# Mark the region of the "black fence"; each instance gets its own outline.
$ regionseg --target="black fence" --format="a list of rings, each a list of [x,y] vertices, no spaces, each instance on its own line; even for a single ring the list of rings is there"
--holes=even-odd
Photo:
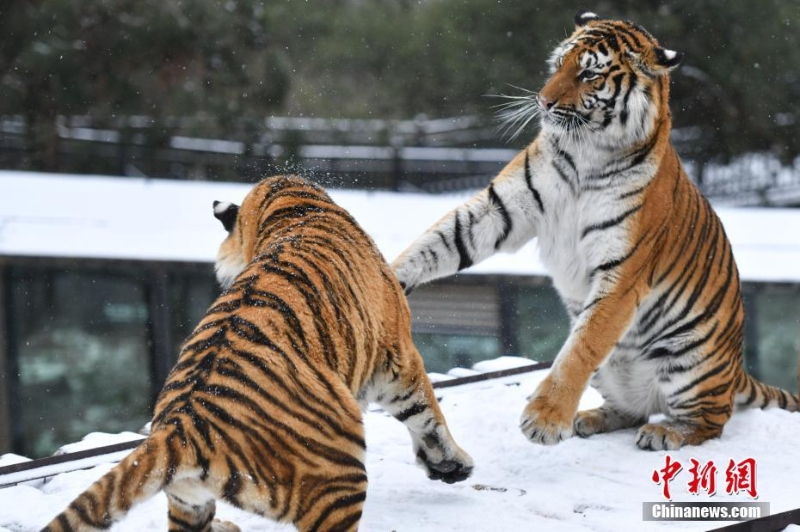
[[[195,120],[176,119],[157,124],[147,117],[126,117],[104,122],[83,116],[57,118],[48,153],[49,169],[54,172],[225,181],[253,181],[269,174],[292,172],[308,175],[325,186],[416,191],[438,193],[483,187],[523,146],[502,145],[502,136],[495,126],[473,116],[431,120],[423,118],[412,120],[358,120],[270,117],[258,123],[240,124],[229,139],[213,138],[212,129]],[[673,130],[673,139],[689,174],[708,197],[720,203],[747,205],[800,206],[800,156],[788,165],[769,153],[747,154],[725,164],[701,159],[704,132],[698,128]],[[4,117],[0,119],[0,168],[23,169],[29,165],[30,145],[24,120],[19,117]]]

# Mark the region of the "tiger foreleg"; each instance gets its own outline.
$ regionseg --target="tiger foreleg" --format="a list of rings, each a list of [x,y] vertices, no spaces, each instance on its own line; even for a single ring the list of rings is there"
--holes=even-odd
[[[570,335],[553,364],[551,371],[539,385],[524,410],[520,420],[520,427],[524,435],[533,442],[548,445],[556,444],[574,434],[574,422],[579,402],[591,376],[608,356],[629,325],[635,312],[636,298],[635,292],[630,289],[621,290],[617,288],[594,294],[576,321]]]
[[[379,394],[376,400],[390,414],[405,425],[410,434],[417,462],[427,473],[430,479],[452,483],[464,480],[469,477],[474,466],[472,458],[458,446],[450,433],[424,369],[421,357],[414,347],[408,350],[398,364],[393,365],[386,379],[386,389]]]
[[[500,251],[512,253],[536,236],[536,220],[542,211],[531,204],[531,191],[526,183],[531,178],[528,169],[528,150],[524,150],[506,166],[487,188],[447,214],[406,249],[391,265],[406,294],[410,293],[415,287],[432,280],[456,273],[482,261]]]

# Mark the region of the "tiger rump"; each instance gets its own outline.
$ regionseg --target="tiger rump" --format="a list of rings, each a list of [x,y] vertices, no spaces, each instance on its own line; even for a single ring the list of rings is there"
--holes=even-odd
[[[221,246],[215,268],[225,290],[187,340],[156,404],[151,435],[127,458],[87,490],[47,526],[45,530],[90,530],[107,528],[136,503],[162,490],[168,495],[170,530],[239,530],[235,525],[214,520],[215,500],[221,499],[251,512],[294,524],[299,530],[354,530],[358,526],[368,483],[364,463],[365,446],[361,407],[374,400],[408,427],[418,462],[431,478],[451,483],[468,478],[473,460],[453,442],[411,338],[409,310],[401,289],[376,247],[347,212],[334,204],[323,190],[295,177],[273,177],[260,182],[241,205],[214,203],[214,213],[230,233]]]
[[[756,381],[742,368],[743,314],[739,277],[729,242],[718,217],[686,175],[670,141],[669,72],[681,61],[681,54],[662,47],[647,31],[630,22],[603,20],[593,13],[578,13],[575,32],[555,49],[550,59],[551,76],[539,93],[512,99],[502,113],[510,127],[518,130],[537,116],[542,128],[536,139],[501,171],[486,189],[446,215],[395,260],[392,267],[407,291],[429,280],[459,271],[500,251],[514,251],[536,236],[540,254],[571,317],[571,333],[555,360],[551,373],[535,391],[521,418],[521,429],[530,440],[551,445],[576,433],[583,436],[640,425],[635,443],[643,449],[673,449],[719,436],[735,404],[797,409],[798,397]],[[579,398],[590,380],[605,398],[605,404],[597,410],[577,412]],[[661,424],[647,424],[649,415],[666,412],[671,419]]]

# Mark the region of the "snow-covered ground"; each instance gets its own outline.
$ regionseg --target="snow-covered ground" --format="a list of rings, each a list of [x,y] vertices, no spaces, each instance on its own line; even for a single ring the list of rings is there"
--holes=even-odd
[[[725,470],[729,461],[755,458],[758,502],[769,502],[772,514],[800,507],[800,414],[777,410],[736,412],[720,439],[672,452],[646,452],[635,449],[633,429],[585,439],[573,438],[551,448],[527,442],[516,427],[526,399],[546,371],[437,390],[438,396],[455,438],[476,460],[474,475],[465,482],[453,485],[429,481],[414,464],[408,435],[402,425],[379,410],[366,413],[369,489],[361,531],[500,531],[513,530],[574,531],[706,530],[724,525],[720,522],[642,522],[642,502],[663,502],[662,487],[652,480],[653,471],[664,467],[667,454],[685,466],[670,485],[674,501],[703,502],[753,501],[748,494],[728,495],[725,491]],[[37,530],[112,465],[106,464],[92,469],[61,474],[46,482],[0,489],[0,532]],[[166,530],[166,497],[162,494],[135,508],[113,531]],[[691,457],[703,463],[711,461],[718,467],[716,496],[689,494]],[[292,530],[220,503],[217,517],[235,522],[245,531]],[[582,409],[600,404],[599,394],[590,389],[583,397]],[[114,443],[117,437],[95,437],[94,445]],[[479,370],[499,369],[491,364]],[[787,529],[800,532],[800,526]],[[499,365],[514,365],[511,360]]]

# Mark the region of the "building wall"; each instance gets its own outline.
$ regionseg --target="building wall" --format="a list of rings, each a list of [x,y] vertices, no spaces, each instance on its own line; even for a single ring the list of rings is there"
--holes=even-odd
[[[0,258],[0,347],[0,453],[13,451],[33,457],[48,455],[64,443],[75,441],[92,431],[136,431],[149,419],[153,402],[183,342],[219,291],[209,264],[18,258]],[[548,278],[459,275],[416,289],[410,297],[415,341],[430,372],[443,372],[455,366],[468,367],[480,360],[505,355],[521,356],[540,361],[553,359],[569,333],[568,318]],[[746,364],[751,371],[765,381],[795,390],[800,336],[800,285],[745,285],[747,312]]]

